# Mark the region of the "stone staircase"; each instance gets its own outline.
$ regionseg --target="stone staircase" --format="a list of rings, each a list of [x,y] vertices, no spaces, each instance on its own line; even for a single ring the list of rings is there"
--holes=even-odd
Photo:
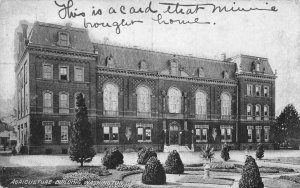
[[[174,145],[166,146],[165,144],[164,149],[163,153],[164,152],[170,152],[174,150],[177,150],[179,152],[190,152],[194,150],[192,150],[187,146]]]

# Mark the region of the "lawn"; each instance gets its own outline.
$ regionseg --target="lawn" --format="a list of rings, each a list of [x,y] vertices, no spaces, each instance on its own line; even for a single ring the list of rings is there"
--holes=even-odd
[[[277,157],[279,158],[269,159],[265,159],[265,161],[270,162],[283,163],[287,164],[300,165],[300,157]]]

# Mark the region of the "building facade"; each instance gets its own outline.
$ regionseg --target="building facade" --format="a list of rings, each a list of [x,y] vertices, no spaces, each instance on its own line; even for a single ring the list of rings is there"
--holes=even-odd
[[[112,146],[117,146],[123,151],[135,151],[144,146],[151,146],[160,152],[171,147],[180,150],[198,150],[207,144],[220,148],[222,144],[226,143],[235,149],[250,148],[261,142],[267,147],[272,148],[272,124],[275,114],[275,81],[276,77],[271,68],[267,58],[244,55],[216,60],[164,53],[132,48],[93,43],[90,39],[87,30],[66,26],[35,22],[27,35],[28,25],[21,24],[22,32],[18,33],[18,45],[17,61],[15,69],[17,84],[16,88],[18,111],[17,131],[18,135],[18,144],[26,147],[29,153],[67,153],[70,134],[70,127],[74,119],[75,99],[76,93],[83,93],[88,109],[95,149],[98,153]]]

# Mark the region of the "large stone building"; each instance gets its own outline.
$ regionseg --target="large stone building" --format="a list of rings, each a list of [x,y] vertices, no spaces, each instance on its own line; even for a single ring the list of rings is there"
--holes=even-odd
[[[96,152],[102,152],[106,147],[117,146],[124,151],[136,150],[145,145],[150,145],[157,150],[161,151],[175,148],[179,150],[196,150],[208,143],[218,148],[225,142],[233,148],[238,149],[243,149],[247,146],[252,147],[261,142],[272,148],[272,123],[275,113],[275,77],[267,58],[244,55],[216,60],[193,57],[104,44],[98,44],[92,43],[86,30],[67,26],[36,22],[29,33],[27,24],[21,24],[23,31],[18,33],[19,38],[18,57],[15,69],[17,84],[16,91],[18,103],[18,119],[17,123],[18,137],[18,143],[26,146],[30,153],[67,153],[70,134],[70,127],[74,118],[75,97],[78,92],[83,93],[89,112],[89,120],[92,125],[92,131]]]

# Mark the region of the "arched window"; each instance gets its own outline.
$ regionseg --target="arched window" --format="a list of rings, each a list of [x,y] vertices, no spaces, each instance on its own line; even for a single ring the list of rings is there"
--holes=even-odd
[[[68,93],[62,92],[59,95],[59,113],[69,113],[69,100]]]
[[[221,98],[221,119],[230,119],[231,113],[231,96],[227,93],[222,93]]]
[[[150,115],[151,110],[151,106],[150,91],[148,87],[143,86],[139,86],[137,89],[137,115],[140,116],[144,116],[149,117]]]
[[[247,120],[252,120],[253,115],[252,110],[252,105],[251,104],[247,104]]]
[[[118,114],[118,95],[119,91],[117,86],[113,84],[109,83],[105,85],[103,89],[103,97],[104,111],[104,115],[113,116],[117,116]]]
[[[48,113],[53,113],[53,98],[52,94],[53,96],[52,92],[48,91],[47,91],[43,93],[43,112]]]
[[[173,87],[168,90],[169,106],[169,113],[181,113],[181,99],[182,95],[180,90],[176,88],[173,88]]]
[[[264,105],[264,120],[269,120],[269,106],[268,105]]]
[[[195,95],[196,102],[195,106],[196,104],[196,118],[199,119],[206,119],[207,109],[207,103],[206,105],[207,100],[207,96],[205,92],[201,91],[197,91]]]
[[[256,120],[261,120],[261,107],[258,103],[255,107],[255,112]]]

